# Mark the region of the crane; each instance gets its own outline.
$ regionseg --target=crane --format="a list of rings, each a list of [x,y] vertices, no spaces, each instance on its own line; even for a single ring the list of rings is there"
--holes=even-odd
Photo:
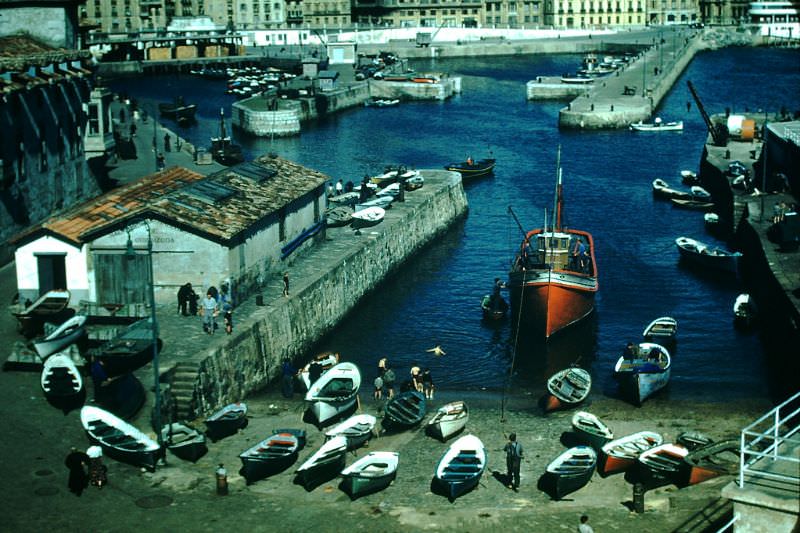
[[[687,79],[687,85],[703,118],[709,132],[716,146],[726,146],[728,137],[728,130],[726,125],[713,123],[705,109],[691,81]]]

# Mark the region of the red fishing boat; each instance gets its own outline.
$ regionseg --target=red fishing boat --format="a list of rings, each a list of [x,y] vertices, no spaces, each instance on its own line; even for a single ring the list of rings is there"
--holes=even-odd
[[[553,219],[549,229],[546,213],[544,227],[525,232],[513,212],[509,209],[525,235],[510,272],[508,285],[511,296],[512,317],[518,320],[523,331],[530,331],[546,339],[563,329],[590,315],[594,309],[594,301],[598,286],[594,244],[591,233],[561,226],[563,200],[559,149],[559,159]]]

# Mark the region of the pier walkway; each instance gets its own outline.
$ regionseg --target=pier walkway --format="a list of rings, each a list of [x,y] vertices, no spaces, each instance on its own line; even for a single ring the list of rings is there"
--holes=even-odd
[[[566,128],[589,129],[611,129],[627,127],[631,122],[647,121],[697,52],[707,47],[699,33],[682,28],[675,28],[652,37],[651,45],[638,56],[635,60],[613,74],[596,80],[586,92],[568,104],[559,114],[559,126]]]

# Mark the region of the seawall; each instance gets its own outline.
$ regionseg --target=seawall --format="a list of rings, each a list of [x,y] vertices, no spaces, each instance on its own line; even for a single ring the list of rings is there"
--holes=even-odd
[[[358,234],[348,227],[327,229],[327,236],[287,266],[293,283],[289,298],[282,298],[278,288],[271,295],[274,299],[261,307],[250,300],[237,307],[235,333],[219,342],[215,335],[208,348],[174,357],[165,354],[165,367],[180,365],[182,395],[191,396],[189,409],[183,410],[186,415],[205,413],[229,402],[241,400],[280,376],[282,359],[288,358],[299,365],[306,362],[315,343],[345,317],[365,295],[379,289],[380,284],[398,267],[467,213],[469,207],[458,173],[424,169],[425,187],[405,194],[405,202],[398,203],[389,209],[383,222]],[[162,326],[162,336],[168,345],[167,333]]]

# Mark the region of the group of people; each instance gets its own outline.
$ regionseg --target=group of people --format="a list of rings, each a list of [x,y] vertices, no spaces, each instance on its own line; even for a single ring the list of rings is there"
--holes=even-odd
[[[388,399],[392,399],[395,394],[396,375],[394,370],[390,365],[387,358],[381,358],[378,363],[377,376],[373,382],[374,386],[373,398],[376,400]],[[415,390],[424,394],[427,399],[433,399],[435,387],[429,367],[422,370],[417,364],[413,364],[410,370],[410,378],[401,385],[400,389],[402,393],[409,390]]]
[[[65,465],[69,470],[68,489],[79,497],[83,491],[90,484],[99,488],[103,488],[107,482],[107,467],[103,464],[102,457],[102,449],[96,445],[88,447],[87,452],[83,452],[74,447],[72,447],[70,452],[65,459]]]
[[[201,301],[198,308],[199,296],[194,290],[190,282],[180,287],[177,294],[178,304],[178,313],[183,316],[193,316],[199,314],[203,317],[203,331],[207,334],[212,335],[218,327],[217,318],[222,312],[225,332],[230,335],[233,329],[232,311],[233,307],[227,284],[223,284],[221,291],[213,286],[209,287],[205,297]]]

